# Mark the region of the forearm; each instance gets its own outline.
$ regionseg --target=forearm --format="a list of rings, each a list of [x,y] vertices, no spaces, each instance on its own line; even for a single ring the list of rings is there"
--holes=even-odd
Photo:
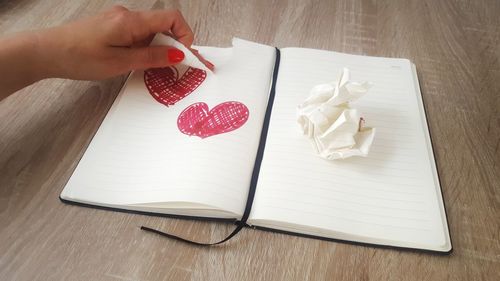
[[[49,73],[44,73],[43,58],[39,57],[40,49],[38,37],[34,32],[27,32],[9,36],[0,40],[0,100],[20,89],[49,76]]]

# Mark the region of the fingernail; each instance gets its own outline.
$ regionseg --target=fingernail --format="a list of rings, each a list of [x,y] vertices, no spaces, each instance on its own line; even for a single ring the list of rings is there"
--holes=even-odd
[[[181,62],[184,58],[185,57],[184,53],[180,50],[175,48],[171,48],[167,50],[167,55],[169,62],[173,63],[177,63]]]
[[[209,69],[214,70],[215,66],[209,61],[206,61],[206,63]]]

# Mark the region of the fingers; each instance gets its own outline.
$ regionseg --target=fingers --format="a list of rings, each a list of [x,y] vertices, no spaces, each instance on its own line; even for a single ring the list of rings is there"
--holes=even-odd
[[[139,42],[134,42],[132,46],[130,47],[144,47],[149,46],[152,41],[154,38],[155,34],[151,34],[144,39],[142,40],[137,41]]]
[[[148,29],[148,33],[152,34],[161,32],[166,33],[170,32],[179,42],[183,43],[186,47],[190,47],[192,45],[194,38],[194,34],[182,15],[179,10],[156,10],[152,11],[145,11],[137,12],[137,14],[143,23]]]
[[[133,48],[124,50],[122,54],[122,61],[127,61],[129,70],[144,69],[151,68],[164,67],[176,64],[180,62],[184,59],[185,55],[182,51],[172,47],[166,46],[149,46],[151,47]]]
[[[148,47],[126,49],[120,54],[122,55],[120,59],[129,62],[127,69],[132,70],[141,69],[163,67],[174,65],[183,61],[185,54],[179,49],[168,46],[152,46]],[[211,70],[214,71],[215,67],[211,62],[202,57],[196,49],[190,49],[193,53],[193,54],[199,58],[201,62]]]
[[[147,47],[156,33],[160,33],[168,34],[180,42],[192,51],[209,69],[214,70],[214,65],[199,54],[197,50],[190,48],[194,39],[194,34],[182,15],[178,10],[130,11],[122,6],[114,6],[110,12],[115,13],[120,13],[118,22],[118,26],[125,27],[129,32],[130,36],[126,37],[125,43],[115,43],[111,46],[132,47],[124,50],[120,50],[120,57],[124,59],[126,63],[121,65],[131,69],[139,69],[155,67],[165,67],[179,62],[184,59],[184,55],[181,51],[176,49],[179,52],[174,52],[172,47],[159,46]],[[181,53],[183,58],[177,61]]]

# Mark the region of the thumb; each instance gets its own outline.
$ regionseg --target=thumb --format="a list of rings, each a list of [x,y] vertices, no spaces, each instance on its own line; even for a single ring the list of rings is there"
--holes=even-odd
[[[131,48],[129,54],[128,60],[130,61],[132,69],[144,69],[151,68],[164,67],[172,65],[179,63],[183,60],[185,56],[183,52],[177,48],[166,46],[149,46],[147,47],[135,48]]]

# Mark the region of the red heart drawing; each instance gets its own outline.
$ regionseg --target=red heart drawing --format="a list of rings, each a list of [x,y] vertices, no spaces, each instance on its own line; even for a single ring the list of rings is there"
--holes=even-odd
[[[203,138],[232,131],[238,129],[248,120],[249,114],[249,109],[242,103],[233,101],[229,101],[220,104],[209,110],[208,105],[203,102],[192,104],[181,112],[178,118],[177,123],[179,130],[183,133],[190,136],[194,135]]]
[[[159,102],[167,106],[173,105],[193,92],[206,78],[206,72],[203,70],[189,67],[185,73],[179,78],[179,70],[175,67],[167,67],[163,68],[154,68],[145,70],[144,75],[144,82],[150,94]]]

